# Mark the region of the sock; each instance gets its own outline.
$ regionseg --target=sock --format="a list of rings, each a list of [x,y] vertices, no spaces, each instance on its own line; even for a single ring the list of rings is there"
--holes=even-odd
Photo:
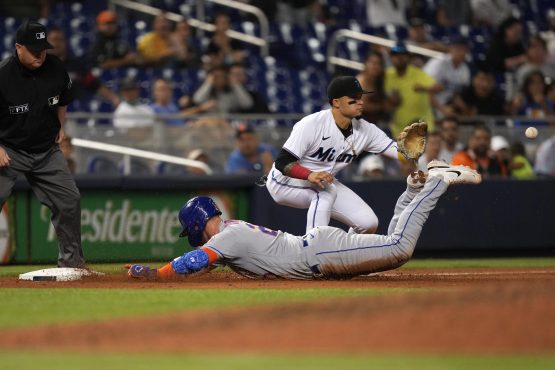
[[[177,276],[173,269],[172,266],[171,262],[156,270],[158,271],[157,272],[157,276],[161,278],[169,278]]]

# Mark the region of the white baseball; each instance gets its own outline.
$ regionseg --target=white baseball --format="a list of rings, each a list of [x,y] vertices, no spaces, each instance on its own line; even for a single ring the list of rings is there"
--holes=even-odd
[[[537,137],[538,133],[538,132],[537,128],[533,127],[528,127],[525,131],[525,136],[528,138],[533,139]]]

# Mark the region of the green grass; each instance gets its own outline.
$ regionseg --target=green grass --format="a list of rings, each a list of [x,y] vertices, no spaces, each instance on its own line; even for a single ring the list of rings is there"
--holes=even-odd
[[[73,321],[88,321],[155,313],[180,312],[197,309],[216,309],[225,307],[286,302],[300,302],[309,300],[345,296],[374,295],[395,292],[418,291],[418,289],[380,289],[360,288],[346,289],[340,288],[320,289],[314,288],[292,289],[200,289],[164,288],[162,283],[160,288],[146,289],[104,289],[74,288],[62,289],[56,288],[24,289],[12,288],[0,289],[0,328],[20,327],[56,323],[67,323]]]
[[[407,370],[460,370],[477,369],[500,370],[532,369],[539,370],[555,368],[555,356],[525,356],[507,355],[503,356],[419,355],[396,354],[392,355],[331,355],[327,354],[307,355],[273,355],[239,354],[189,355],[163,354],[155,355],[131,354],[90,354],[84,353],[0,352],[0,369],[21,370],[51,369],[60,370],[94,370],[99,369],[108,370],[195,369],[279,370],[290,369],[318,370],[329,369],[384,369]]]

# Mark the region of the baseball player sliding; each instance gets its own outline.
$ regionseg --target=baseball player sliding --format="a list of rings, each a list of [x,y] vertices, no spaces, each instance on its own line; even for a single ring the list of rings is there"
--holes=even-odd
[[[356,77],[343,76],[333,79],[328,87],[327,92],[331,108],[307,116],[295,124],[289,137],[283,146],[267,177],[266,186],[273,199],[279,204],[308,210],[307,214],[306,231],[318,226],[327,226],[332,218],[349,226],[357,233],[374,233],[378,226],[378,219],[373,210],[355,193],[335,178],[335,174],[352,162],[364,151],[398,159],[398,144],[376,126],[360,118],[363,107],[362,95],[370,92],[364,91]]]
[[[198,248],[177,258],[159,269],[154,269],[138,264],[128,266],[128,275],[134,278],[170,278],[210,270],[215,264],[226,265],[239,274],[252,278],[265,278],[278,277],[288,279],[345,278],[398,268],[411,258],[424,223],[440,197],[447,189],[450,184],[459,183],[479,184],[482,178],[476,171],[464,166],[451,166],[439,161],[431,161],[428,174],[419,171],[408,176],[406,190],[398,199],[388,231],[389,235],[359,234],[328,226],[322,226],[311,229],[303,236],[296,236],[280,231],[275,231],[240,220],[222,220],[220,211],[212,199],[205,196],[196,197],[188,201],[179,211],[179,220],[182,226],[181,236],[188,236],[190,245]]]

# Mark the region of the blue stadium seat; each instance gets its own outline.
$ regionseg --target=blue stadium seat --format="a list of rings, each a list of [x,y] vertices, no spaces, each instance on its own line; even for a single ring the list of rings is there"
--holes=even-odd
[[[130,168],[130,174],[133,175],[148,175],[152,174],[152,170],[146,162],[140,158],[134,157],[133,156],[130,160],[131,167]],[[125,173],[124,172],[124,162],[123,160],[119,162],[118,168],[121,174]]]
[[[117,164],[111,159],[107,157],[103,156],[93,156],[89,158],[87,166],[87,173],[91,174],[106,175],[119,175],[120,171]]]

